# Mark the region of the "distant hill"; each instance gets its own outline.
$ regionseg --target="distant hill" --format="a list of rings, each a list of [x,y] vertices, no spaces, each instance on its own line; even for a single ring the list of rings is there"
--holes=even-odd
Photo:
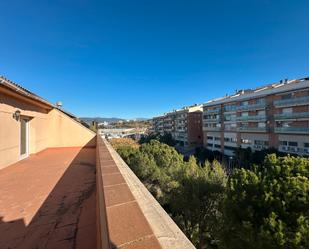
[[[133,120],[140,121],[145,121],[150,119],[148,118],[136,118]]]
[[[89,124],[93,121],[100,123],[106,122],[110,123],[114,123],[120,121],[126,121],[126,119],[119,118],[115,117],[110,118],[98,117],[81,117],[80,119],[87,123],[89,123]],[[144,121],[149,119],[146,118],[135,118],[137,119],[133,119],[139,121]]]
[[[110,118],[94,117],[81,117],[80,119],[84,121],[84,122],[91,123],[93,121],[100,123],[104,122],[108,122],[111,123],[121,121],[125,121],[125,119],[118,118],[114,117]]]

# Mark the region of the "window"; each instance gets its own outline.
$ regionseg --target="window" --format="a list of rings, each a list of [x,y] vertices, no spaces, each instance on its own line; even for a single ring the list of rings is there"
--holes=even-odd
[[[231,115],[225,115],[225,119],[226,121],[230,121],[231,119]]]
[[[258,125],[258,127],[263,128],[267,127],[266,126],[266,123],[264,122],[259,122]]]
[[[259,110],[257,114],[260,116],[265,116],[266,115],[265,110],[260,110],[260,112]]]
[[[292,94],[290,93],[288,94],[282,95],[281,98],[282,100],[291,99],[292,98]]]
[[[293,111],[293,109],[291,108],[283,108],[282,111],[282,113],[292,113]]]
[[[291,124],[293,123],[289,122],[282,122],[282,127],[291,127]]]
[[[257,104],[261,104],[265,103],[265,98],[259,98],[261,99],[257,99],[256,102]]]
[[[304,147],[307,148],[309,148],[309,143],[304,143]]]
[[[248,112],[242,112],[241,115],[243,117],[248,117]]]
[[[248,127],[248,123],[243,122],[243,123],[240,124],[240,126],[245,128]]]
[[[236,106],[234,105],[226,105],[224,108],[225,111],[234,111],[236,108]]]
[[[285,141],[279,141],[279,144],[285,146],[287,146],[287,143],[289,142]]]
[[[227,142],[236,143],[237,138],[236,140],[236,138],[226,137],[225,136],[224,141]]]
[[[251,144],[251,140],[247,139],[241,139],[241,143],[246,144]]]
[[[234,147],[228,146],[224,146],[224,149],[229,150],[235,151],[237,149]]]
[[[211,136],[207,136],[207,139],[212,140],[214,138]]]
[[[241,106],[247,106],[248,105],[248,101],[243,101],[242,103],[241,101]]]
[[[255,140],[254,143],[256,145],[268,146],[268,141],[259,140]]]
[[[294,146],[297,147],[298,145],[298,143],[296,142],[290,142],[292,141],[288,142],[289,147],[290,146]]]

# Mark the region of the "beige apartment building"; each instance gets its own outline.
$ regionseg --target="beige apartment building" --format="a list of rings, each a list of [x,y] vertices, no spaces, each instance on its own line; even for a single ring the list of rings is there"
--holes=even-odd
[[[217,150],[229,156],[234,155],[234,152],[237,147],[245,148],[249,147],[254,151],[273,147],[282,152],[291,153],[302,155],[309,155],[309,78],[294,80],[285,80],[281,82],[260,87],[255,89],[241,90],[232,95],[209,101],[203,105],[203,122],[204,146],[212,151]]]
[[[201,146],[203,143],[202,118],[202,105],[194,105],[170,112],[162,116],[152,118],[152,131],[159,134],[163,135],[165,133],[171,134],[178,144],[182,146]]]

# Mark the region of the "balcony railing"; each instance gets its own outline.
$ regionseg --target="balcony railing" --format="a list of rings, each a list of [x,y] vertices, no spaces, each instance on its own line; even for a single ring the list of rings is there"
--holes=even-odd
[[[174,119],[177,121],[184,120],[186,120],[186,116],[180,116]]]
[[[220,131],[221,129],[221,127],[205,127],[204,125],[203,130],[206,131]]]
[[[231,112],[236,111],[237,107],[235,106],[225,106],[224,109],[225,112]]]
[[[236,116],[231,117],[229,116],[225,116],[224,118],[224,122],[235,122],[236,120]]]
[[[214,109],[208,109],[204,111],[205,114],[209,114],[218,113],[220,112],[220,109],[218,108]]]
[[[265,127],[239,127],[236,129],[240,132],[266,132],[267,130],[267,128]]]
[[[224,131],[233,131],[233,132],[237,131],[237,127],[231,127],[225,126]]]
[[[266,115],[255,115],[253,116],[240,116],[235,119],[238,121],[257,121],[266,120]]]
[[[299,113],[295,112],[297,113],[286,113],[276,114],[274,115],[275,119],[290,119],[305,118],[309,118],[309,112],[297,112]]]
[[[275,127],[275,132],[278,133],[309,133],[309,127]]]
[[[277,106],[289,106],[296,105],[309,104],[309,96],[306,96],[302,97],[295,97],[290,99],[286,99],[278,100],[274,101],[274,105]]]
[[[211,117],[205,118],[204,116],[203,121],[207,123],[208,122],[220,122],[221,119],[219,118]]]
[[[174,139],[177,140],[187,140],[188,139],[187,136],[175,136]]]
[[[237,111],[255,110],[260,109],[264,109],[266,107],[266,103],[256,103],[258,104],[254,104],[239,106],[237,107]]]

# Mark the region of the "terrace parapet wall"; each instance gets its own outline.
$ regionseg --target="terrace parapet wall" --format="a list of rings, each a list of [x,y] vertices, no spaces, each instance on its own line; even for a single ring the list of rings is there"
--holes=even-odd
[[[143,248],[154,249],[159,248],[168,249],[172,248],[177,249],[188,249],[195,248],[192,244],[143,184],[107,141],[99,136],[97,136],[97,173],[98,211],[100,219],[98,223],[99,228],[98,237],[100,248]]]

